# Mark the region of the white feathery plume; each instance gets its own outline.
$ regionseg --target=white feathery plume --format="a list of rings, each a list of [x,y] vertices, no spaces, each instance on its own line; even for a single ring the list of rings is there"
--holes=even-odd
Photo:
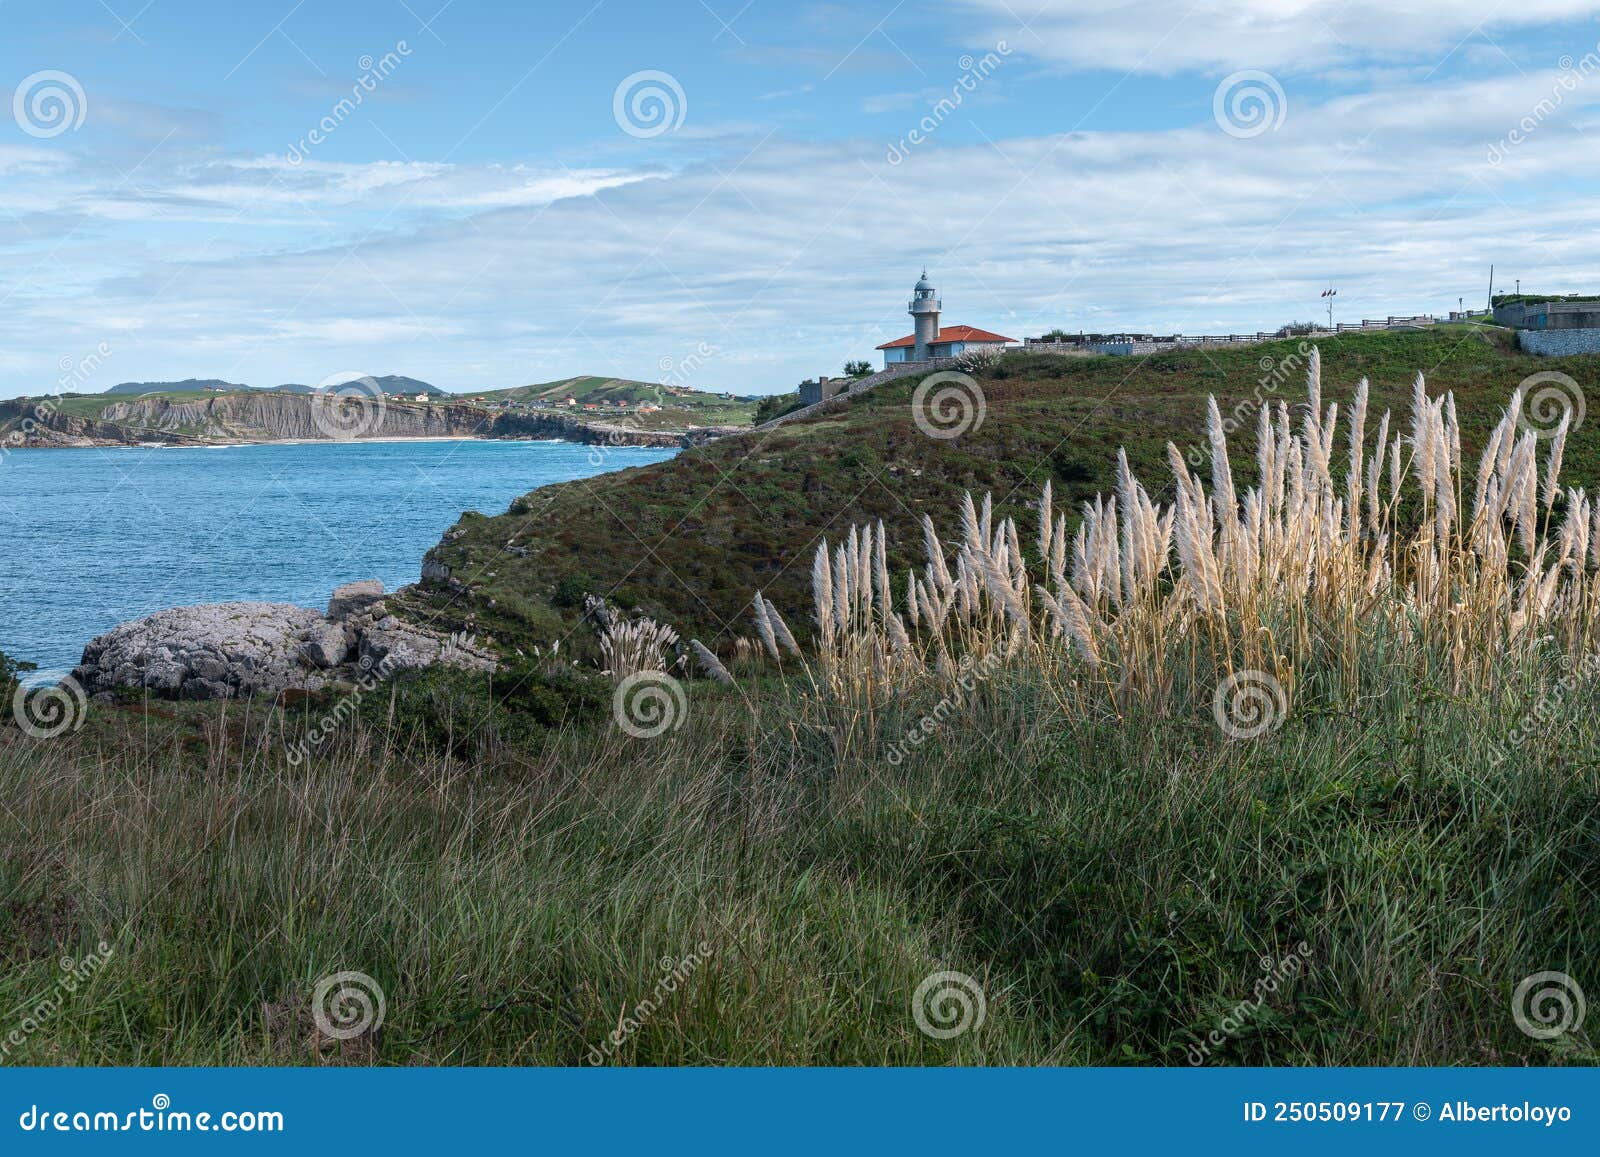
[[[1569,408],[1563,415],[1553,439],[1547,463],[1543,487],[1543,504],[1546,509],[1550,509],[1559,490],[1558,480],[1563,460],[1564,450],[1573,411]]]
[[[781,662],[781,657],[763,596],[757,591],[754,600],[755,620],[758,636],[774,661]]]
[[[1041,559],[1048,561],[1052,556],[1053,535],[1055,527],[1052,504],[1053,496],[1052,480],[1047,479],[1043,488],[1039,502],[1038,519],[1038,552]]]
[[[818,626],[825,639],[831,639],[835,625],[833,602],[832,579],[827,542],[823,540],[817,549],[813,566],[813,593]]]
[[[729,686],[735,685],[735,681],[731,674],[715,655],[697,639],[690,639],[691,649],[704,671],[713,679],[719,683]]]
[[[769,623],[779,644],[797,658],[801,656],[800,648],[774,604],[769,600],[764,600],[764,605],[766,610]]]
[[[879,519],[874,540],[874,569],[878,603],[880,617],[887,619],[892,609],[892,594],[887,567],[886,550],[886,535],[883,521]]]
[[[1364,376],[1358,384],[1352,411],[1349,438],[1349,474],[1347,482],[1347,491],[1352,519],[1359,519],[1362,501],[1364,440],[1365,424],[1368,404],[1369,382]]]
[[[932,579],[937,586],[942,598],[948,600],[954,589],[954,582],[946,563],[943,547],[939,540],[931,517],[925,513],[923,517],[924,542]]]

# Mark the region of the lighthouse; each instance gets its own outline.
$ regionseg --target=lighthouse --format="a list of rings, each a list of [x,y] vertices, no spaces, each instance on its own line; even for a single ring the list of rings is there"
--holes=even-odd
[[[934,362],[956,358],[969,351],[985,348],[1004,348],[1016,344],[1015,339],[970,325],[956,324],[941,327],[940,319],[942,304],[924,268],[907,308],[914,321],[914,332],[875,347],[883,352],[885,369],[895,364]]]
[[[930,350],[939,337],[939,320],[941,305],[936,289],[929,281],[925,268],[921,277],[916,284],[908,308],[914,322],[914,348],[912,360],[924,361],[932,356]]]

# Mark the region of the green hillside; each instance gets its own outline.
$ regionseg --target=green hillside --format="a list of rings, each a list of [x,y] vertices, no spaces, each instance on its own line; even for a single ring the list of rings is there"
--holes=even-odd
[[[1164,449],[1169,440],[1188,453],[1202,446],[1207,394],[1215,394],[1224,413],[1247,407],[1235,444],[1254,448],[1254,396],[1299,406],[1305,394],[1300,338],[1247,347],[1166,352],[1137,360],[1014,354],[978,377],[988,410],[981,426],[950,442],[929,438],[914,424],[910,400],[918,379],[908,378],[870,391],[832,413],[696,447],[668,462],[538,490],[497,518],[466,517],[429,556],[450,568],[455,589],[435,585],[414,592],[426,613],[452,617],[474,612],[477,624],[515,645],[558,637],[572,628],[584,590],[648,611],[681,631],[725,646],[751,631],[746,607],[757,586],[785,608],[807,607],[811,557],[822,535],[837,536],[855,522],[883,520],[889,535],[891,569],[920,561],[920,516],[925,509],[952,515],[963,491],[993,492],[999,509],[1025,526],[1040,485],[1052,479],[1059,508],[1077,512],[1079,502],[1112,489],[1119,446],[1153,490],[1170,484]],[[1508,331],[1447,325],[1429,331],[1350,334],[1322,341],[1325,401],[1347,402],[1362,375],[1372,380],[1374,419],[1387,406],[1403,421],[1415,373],[1423,371],[1433,392],[1455,391],[1466,440],[1474,452],[1519,381],[1539,371],[1564,371],[1590,392],[1600,379],[1600,362],[1590,358],[1538,359],[1515,351]],[[1575,486],[1600,483],[1600,421],[1577,428],[1568,444],[1565,471]]]
[[[124,395],[213,392],[231,392],[250,388],[242,384],[229,382],[219,379],[188,379],[177,382],[123,382],[105,389],[105,394]]]
[[[584,415],[605,414],[625,415],[626,425],[649,430],[721,425],[740,426],[752,423],[757,399],[695,390],[687,387],[592,375],[581,376],[501,390],[476,392],[466,396],[474,400],[516,406],[564,408],[569,397]],[[659,411],[640,413],[638,407],[645,405],[662,407]],[[581,411],[588,404],[598,408],[594,411]]]

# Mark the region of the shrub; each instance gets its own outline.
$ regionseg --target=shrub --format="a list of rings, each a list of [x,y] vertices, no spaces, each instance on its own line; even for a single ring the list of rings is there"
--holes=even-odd
[[[9,711],[12,698],[15,694],[19,681],[18,676],[26,672],[36,669],[34,664],[12,659],[3,652],[0,652],[0,711]]]
[[[401,674],[383,689],[362,698],[358,714],[371,728],[390,730],[402,744],[415,744],[426,752],[478,763],[508,747],[537,745],[553,730],[578,730],[604,717],[609,703],[609,690],[598,675],[581,674],[566,667],[550,668],[543,659],[531,659],[504,666],[492,676],[438,668]]]
[[[763,398],[757,405],[753,420],[757,424],[771,420],[799,407],[800,402],[798,391],[774,395]]]
[[[586,596],[597,584],[587,574],[574,574],[563,577],[556,585],[551,601],[554,606],[565,609],[582,607]]]

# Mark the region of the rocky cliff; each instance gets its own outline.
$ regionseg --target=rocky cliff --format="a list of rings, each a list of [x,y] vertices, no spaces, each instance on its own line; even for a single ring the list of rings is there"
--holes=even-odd
[[[486,434],[493,418],[485,410],[463,405],[436,405],[387,401],[380,406],[309,395],[254,393],[222,395],[196,399],[154,398],[109,403],[101,412],[101,420],[145,434],[179,434],[210,440],[323,440],[342,432],[363,438],[476,436]]]
[[[328,440],[339,435],[356,439],[482,437],[510,439],[559,439],[589,444],[674,447],[689,444],[728,431],[710,427],[687,431],[641,431],[626,426],[586,421],[565,414],[488,409],[463,403],[427,404],[387,400],[380,406],[298,394],[238,393],[209,396],[140,398],[108,401],[98,410],[85,413],[79,398],[70,410],[38,400],[0,402],[0,445],[7,447],[49,447],[154,443],[181,445],[251,442]]]

